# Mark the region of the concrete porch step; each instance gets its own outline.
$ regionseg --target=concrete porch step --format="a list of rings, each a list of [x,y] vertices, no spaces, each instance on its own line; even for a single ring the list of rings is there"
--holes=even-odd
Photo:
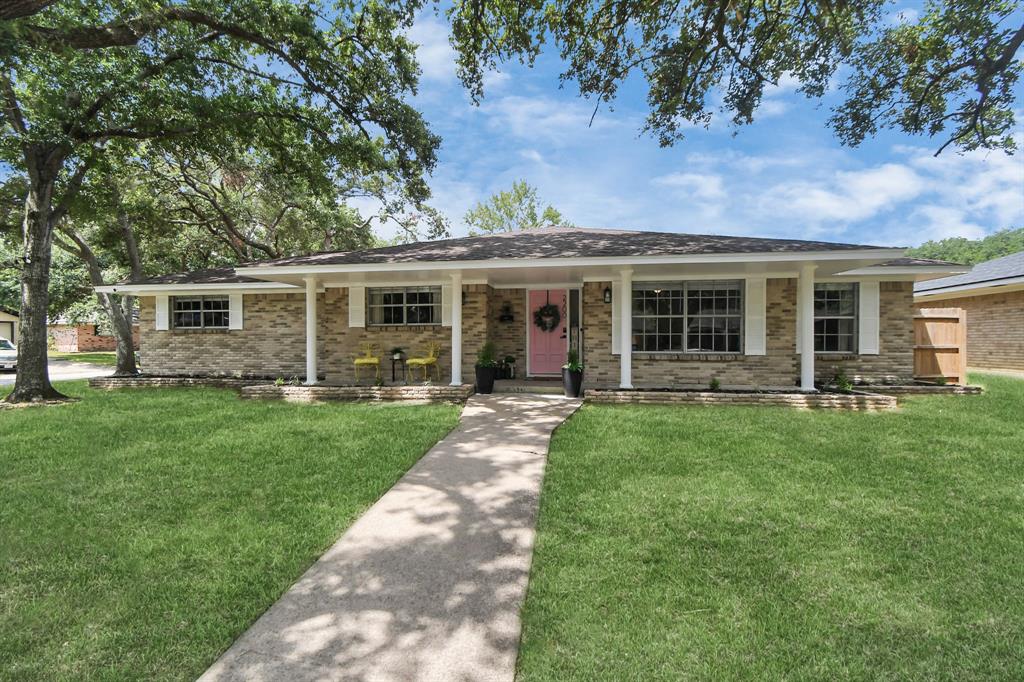
[[[499,380],[495,382],[494,393],[535,394],[563,394],[563,389],[561,383],[556,381],[527,381],[505,380]]]

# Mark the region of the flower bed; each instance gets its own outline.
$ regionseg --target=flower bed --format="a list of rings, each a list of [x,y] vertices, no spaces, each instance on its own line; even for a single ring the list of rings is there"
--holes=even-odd
[[[841,409],[859,411],[877,411],[892,410],[897,407],[897,399],[893,396],[856,391],[841,393],[821,392],[817,393],[790,392],[779,390],[753,391],[731,390],[710,391],[702,390],[668,389],[587,389],[584,401],[597,404],[681,404],[704,405],[770,405],[791,407],[801,409]]]

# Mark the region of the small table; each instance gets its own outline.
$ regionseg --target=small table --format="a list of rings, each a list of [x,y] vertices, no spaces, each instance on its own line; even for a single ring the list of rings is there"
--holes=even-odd
[[[396,365],[402,365],[403,380],[405,380],[407,376],[406,367],[406,361],[404,356],[397,359],[392,356],[391,361],[391,365],[392,383],[396,382]]]

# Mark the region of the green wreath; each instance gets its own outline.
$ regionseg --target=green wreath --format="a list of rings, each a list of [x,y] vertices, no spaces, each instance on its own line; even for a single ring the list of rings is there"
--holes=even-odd
[[[537,327],[546,332],[549,332],[555,329],[561,321],[561,314],[559,309],[556,305],[548,303],[538,308],[534,313],[534,322]]]

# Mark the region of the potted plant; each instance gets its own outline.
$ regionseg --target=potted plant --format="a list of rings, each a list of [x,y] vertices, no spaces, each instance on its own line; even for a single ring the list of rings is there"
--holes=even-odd
[[[504,358],[504,362],[503,362],[505,370],[504,376],[508,379],[515,379],[516,374],[515,367],[516,360],[514,356],[509,355]]]
[[[401,360],[404,350],[402,347],[395,347],[390,350],[391,355],[394,360]]]
[[[489,394],[493,392],[494,384],[497,374],[499,364],[496,356],[494,344],[489,341],[483,344],[483,345],[478,353],[475,368],[477,391],[483,394]]]
[[[569,349],[567,356],[567,362],[562,368],[562,373],[564,393],[566,397],[579,397],[581,393],[583,377],[583,365],[580,363],[578,350],[574,349]]]

